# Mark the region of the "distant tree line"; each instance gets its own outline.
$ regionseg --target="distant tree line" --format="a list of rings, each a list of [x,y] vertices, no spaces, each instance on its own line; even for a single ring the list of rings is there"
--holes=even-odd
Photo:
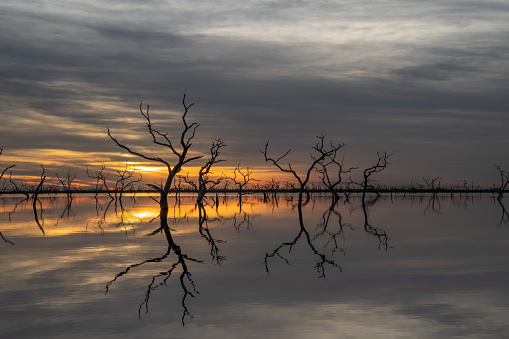
[[[304,173],[297,173],[290,163],[284,162],[291,149],[279,157],[269,155],[269,141],[261,151],[266,161],[285,173],[293,177],[295,181],[280,181],[273,178],[269,181],[262,182],[256,179],[251,167],[242,168],[239,163],[230,174],[223,173],[212,180],[212,167],[225,159],[219,159],[221,149],[227,145],[221,138],[213,141],[208,152],[210,156],[196,174],[183,173],[184,166],[204,158],[198,152],[190,153],[199,124],[186,120],[193,103],[187,105],[185,93],[182,100],[182,132],[175,138],[170,137],[168,132],[161,131],[155,127],[150,114],[150,106],[140,102],[139,110],[147,128],[148,136],[160,151],[154,157],[120,141],[107,126],[107,134],[118,147],[139,158],[164,165],[167,169],[167,173],[160,184],[141,185],[142,175],[135,167],[129,168],[127,161],[123,170],[108,171],[104,164],[96,170],[85,168],[89,180],[94,180],[95,184],[85,187],[76,185],[76,173],[67,172],[63,174],[55,173],[54,177],[48,177],[46,170],[41,164],[42,174],[38,182],[30,183],[12,180],[12,169],[17,165],[9,164],[0,173],[0,194],[14,193],[23,194],[27,197],[44,193],[65,193],[70,201],[75,193],[107,194],[113,201],[121,200],[123,194],[135,192],[159,192],[158,204],[164,209],[168,208],[168,196],[170,192],[182,193],[193,192],[202,197],[208,192],[235,192],[239,198],[248,193],[262,193],[265,200],[270,195],[281,193],[297,193],[301,199],[307,200],[311,192],[330,193],[334,201],[338,200],[341,194],[362,193],[363,197],[370,192],[378,196],[381,193],[451,193],[495,193],[500,200],[509,183],[509,172],[496,164],[500,179],[499,184],[486,188],[465,181],[454,185],[443,185],[439,176],[430,178],[424,177],[422,182],[393,186],[383,185],[373,179],[375,175],[388,167],[391,155],[386,152],[377,153],[376,163],[362,170],[362,181],[354,181],[349,175],[359,167],[344,167],[343,160],[339,160],[339,152],[345,144],[335,144],[331,141],[329,147],[325,141],[325,136],[318,136],[318,141],[312,148],[311,162]],[[314,175],[319,180],[311,180]],[[0,156],[4,150],[0,148]]]

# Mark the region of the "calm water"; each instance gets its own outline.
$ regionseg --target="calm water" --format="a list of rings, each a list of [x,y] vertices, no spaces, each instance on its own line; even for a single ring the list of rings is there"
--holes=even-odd
[[[32,203],[20,197],[0,196],[0,252],[0,338],[79,338],[84,337],[131,338],[268,338],[367,338],[434,338],[445,337],[500,338],[509,336],[509,217],[504,206],[491,196],[396,197],[384,196],[363,206],[358,196],[352,196],[332,207],[329,196],[316,196],[300,210],[295,196],[282,195],[265,203],[262,196],[244,196],[240,206],[236,196],[219,197],[217,206],[211,198],[203,216],[195,205],[193,196],[183,196],[168,213],[169,232],[160,228],[156,203],[149,196],[124,197],[122,208],[104,197],[77,196],[69,206],[65,197],[43,196],[37,206],[37,224]]]

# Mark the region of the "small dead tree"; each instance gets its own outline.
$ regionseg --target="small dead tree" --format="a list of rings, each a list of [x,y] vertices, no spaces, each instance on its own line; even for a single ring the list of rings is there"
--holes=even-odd
[[[186,104],[186,95],[184,94],[182,102],[184,109],[182,119],[184,127],[179,140],[180,145],[180,149],[177,148],[168,136],[168,133],[163,133],[158,130],[154,129],[149,113],[149,104],[144,112],[142,102],[140,102],[140,112],[145,119],[149,134],[151,135],[153,143],[169,150],[172,155],[176,157],[176,160],[172,166],[170,162],[158,156],[148,156],[125,145],[112,136],[108,126],[107,130],[108,135],[117,146],[125,150],[131,154],[135,155],[149,161],[157,162],[163,164],[167,167],[168,173],[164,185],[149,184],[149,186],[155,189],[159,192],[160,196],[159,204],[161,209],[168,210],[168,195],[172,186],[172,183],[175,177],[181,170],[183,166],[194,160],[200,159],[203,156],[196,156],[188,157],[188,152],[192,145],[192,141],[195,136],[196,129],[199,125],[195,123],[188,124],[186,117],[189,110],[194,104]]]
[[[289,162],[287,166],[283,167],[280,163],[289,153],[291,149],[277,159],[273,158],[268,155],[268,148],[269,142],[266,143],[264,151],[260,151],[265,156],[265,161],[271,163],[283,172],[292,174],[297,180],[299,184],[298,190],[299,194],[299,201],[302,201],[303,194],[305,193],[307,197],[306,202],[308,202],[310,197],[309,193],[306,187],[309,182],[310,177],[313,170],[320,162],[329,157],[335,158],[335,155],[342,146],[341,144],[335,146],[331,141],[331,146],[328,150],[324,144],[324,136],[317,136],[319,142],[312,148],[319,154],[315,155],[311,154],[311,158],[313,161],[306,172],[304,177],[299,176]]]
[[[16,166],[14,163],[13,165],[11,165],[5,168],[0,174],[0,180],[2,179],[6,171]],[[1,147],[0,149],[0,155],[4,154],[3,153],[3,149]]]
[[[346,170],[344,169],[343,158],[340,162],[336,159],[337,155],[337,150],[345,146],[341,143],[336,150],[328,156],[318,163],[318,167],[316,169],[317,172],[321,174],[321,178],[322,182],[332,195],[333,203],[339,201],[338,187],[342,181],[342,174],[350,173],[353,170],[359,167],[352,167]],[[323,136],[322,138],[322,144],[323,146]],[[335,147],[331,143],[331,147]]]
[[[109,196],[112,201],[114,199],[107,184],[107,177],[109,174],[104,174],[105,166],[103,163],[100,170],[96,171],[94,174],[90,174],[89,171],[88,166],[86,167],[87,175],[90,178],[96,179],[95,194],[96,199],[98,195],[101,190],[105,190],[106,192]]]
[[[137,177],[135,174],[135,167],[131,172],[128,168],[128,162],[126,161],[125,167],[122,171],[118,169],[116,173],[117,179],[115,185],[115,191],[114,189],[115,196],[115,200],[121,201],[124,192],[128,189],[133,188],[135,183],[141,182],[142,178],[141,174]]]
[[[363,173],[363,181],[362,186],[363,190],[362,199],[364,202],[366,193],[369,190],[375,192],[378,196],[380,195],[376,189],[371,183],[372,181],[371,176],[376,173],[383,171],[389,164],[388,159],[393,154],[388,154],[385,152],[382,154],[377,152],[377,156],[378,158],[377,163],[365,169]]]
[[[46,169],[41,164],[42,171],[40,179],[40,181],[34,192],[32,196],[33,201],[33,205],[34,217],[36,222],[43,234],[45,234],[45,232],[43,226],[40,221],[37,209],[37,203],[38,205],[39,203],[41,212],[40,213],[40,219],[43,220],[42,215],[43,211],[42,204],[39,199],[38,196],[42,189],[44,183],[46,179],[46,174],[45,176]]]
[[[432,190],[430,191],[435,195],[438,189],[439,191],[441,187],[441,181],[439,180],[443,179],[439,176],[432,178],[427,179],[424,175],[423,178],[423,179],[426,184],[428,190]]]
[[[68,170],[66,174],[61,178],[58,173],[55,174],[58,180],[67,196],[68,200],[71,201],[73,200],[72,195],[73,185],[73,181],[74,181],[76,177],[76,173],[73,174]]]
[[[220,148],[227,146],[222,139],[217,139],[211,143],[213,144],[210,149],[210,157],[206,163],[206,164],[201,167],[199,172],[198,179],[199,184],[198,187],[198,196],[197,201],[201,201],[205,195],[208,190],[214,187],[220,183],[221,178],[214,181],[209,178],[210,172],[213,165],[217,163],[225,161],[224,159],[217,159],[220,155]]]
[[[506,171],[501,168],[501,166],[497,165],[495,165],[499,172],[501,180],[501,183],[498,189],[498,199],[501,200],[503,196],[503,194],[507,187],[509,183],[509,171]]]
[[[230,180],[236,186],[239,197],[239,202],[241,202],[244,188],[252,181],[259,181],[251,177],[253,171],[251,167],[246,167],[246,170],[241,170],[239,163],[235,168],[233,172],[233,176],[230,177],[223,174],[225,179]]]

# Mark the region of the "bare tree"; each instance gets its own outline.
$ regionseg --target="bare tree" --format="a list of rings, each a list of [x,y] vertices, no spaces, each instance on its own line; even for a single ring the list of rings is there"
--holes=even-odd
[[[220,148],[227,146],[222,139],[217,139],[211,143],[213,144],[210,149],[210,157],[207,161],[206,164],[201,167],[199,172],[198,179],[199,184],[198,187],[198,201],[200,201],[205,195],[208,190],[214,187],[220,183],[221,178],[214,181],[209,178],[210,172],[213,165],[217,163],[225,161],[224,159],[217,159],[220,155]]]
[[[126,161],[124,170],[119,170],[116,172],[117,180],[116,179],[114,194],[115,192],[115,200],[121,201],[124,192],[128,189],[133,188],[135,183],[141,182],[142,177],[140,173],[138,177],[135,175],[135,167],[131,172],[128,168],[128,161]]]
[[[509,171],[506,171],[501,168],[501,166],[497,165],[495,165],[497,168],[499,172],[501,179],[501,183],[498,189],[498,198],[499,200],[502,199],[504,191],[505,191],[509,183]]]
[[[338,187],[342,181],[342,174],[350,173],[353,170],[359,167],[352,167],[346,170],[344,169],[343,160],[339,161],[336,159],[337,155],[337,151],[345,145],[341,143],[336,150],[332,153],[319,162],[316,171],[321,174],[321,179],[324,186],[331,192],[333,203],[339,201]],[[322,147],[323,145],[323,136],[322,139]],[[334,146],[331,144],[332,148]]]
[[[43,234],[45,234],[44,228],[39,219],[39,216],[37,210],[37,203],[38,205],[39,203],[41,212],[40,213],[40,219],[43,220],[42,215],[43,211],[42,206],[42,204],[39,199],[38,196],[42,189],[42,187],[46,179],[46,177],[45,172],[46,172],[45,168],[41,165],[42,171],[40,179],[40,181],[34,192],[32,196],[33,201],[33,205],[34,217],[36,222]]]
[[[253,171],[251,167],[246,167],[246,170],[241,170],[239,163],[235,168],[231,177],[223,174],[225,179],[231,180],[236,187],[239,197],[239,203],[243,202],[242,201],[243,190],[250,182],[255,181],[259,181],[251,177]]]
[[[101,190],[105,190],[106,192],[109,196],[112,201],[114,198],[111,193],[108,187],[107,182],[107,177],[109,174],[104,174],[105,166],[103,163],[100,170],[96,171],[94,174],[90,174],[89,171],[88,166],[86,167],[87,175],[90,178],[96,179],[95,194],[96,199],[98,197],[97,196]]]
[[[203,156],[196,156],[188,157],[189,150],[192,145],[192,141],[195,136],[196,129],[199,125],[196,123],[187,124],[186,117],[189,110],[194,104],[186,104],[186,95],[184,94],[182,102],[184,109],[182,119],[184,127],[179,140],[180,145],[180,149],[177,148],[168,136],[168,133],[163,133],[158,130],[154,129],[149,113],[149,107],[147,104],[145,112],[141,101],[139,111],[145,119],[148,131],[152,138],[152,142],[157,145],[168,149],[176,159],[173,166],[169,161],[157,156],[148,156],[133,149],[120,142],[112,136],[108,126],[107,129],[108,136],[121,148],[132,154],[140,157],[146,160],[156,162],[163,164],[167,167],[168,173],[164,185],[149,184],[149,186],[157,190],[160,195],[159,204],[161,209],[168,210],[168,195],[175,177],[181,170],[183,166],[192,161],[200,158]]]
[[[426,184],[428,190],[432,190],[430,191],[435,195],[438,189],[439,191],[441,187],[441,181],[439,180],[443,179],[439,176],[438,176],[434,178],[429,178],[429,179],[424,176],[423,175],[423,179]]]
[[[377,152],[377,156],[378,158],[377,163],[365,169],[363,173],[363,181],[362,185],[363,191],[362,200],[365,200],[366,191],[370,190],[374,192],[379,196],[379,194],[375,187],[371,183],[372,181],[371,176],[376,173],[383,171],[389,164],[388,159],[393,154],[388,154],[385,152],[382,154]]]
[[[72,195],[73,185],[73,181],[74,181],[76,177],[76,173],[72,174],[68,169],[66,175],[61,178],[58,173],[56,173],[57,179],[60,183],[64,191],[67,195],[68,200],[71,201],[73,200]]]
[[[331,146],[328,150],[324,145],[324,136],[317,136],[319,142],[312,148],[319,154],[310,156],[313,161],[306,172],[304,177],[299,176],[289,162],[287,166],[283,167],[280,163],[289,153],[291,149],[287,151],[284,155],[276,159],[268,156],[268,146],[269,142],[266,143],[264,151],[261,151],[265,158],[265,162],[270,162],[283,172],[292,174],[297,180],[299,184],[298,191],[299,189],[299,201],[302,201],[303,194],[306,193],[307,198],[306,203],[310,197],[306,187],[309,182],[310,177],[313,170],[320,162],[329,157],[335,158],[335,153],[343,146],[340,144],[335,146],[331,141]]]
[[[0,176],[0,180],[2,179],[6,171],[16,166],[14,163],[13,165],[11,165],[7,167],[1,172]],[[1,147],[0,149],[0,155],[4,154],[3,153],[3,149]]]

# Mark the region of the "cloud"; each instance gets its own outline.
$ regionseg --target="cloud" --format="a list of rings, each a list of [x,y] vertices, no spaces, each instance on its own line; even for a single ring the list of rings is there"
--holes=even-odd
[[[57,6],[48,1],[38,11],[17,1],[2,4],[1,24],[3,53],[0,57],[0,116],[10,127],[3,126],[1,144],[5,147],[34,147],[29,143],[42,142],[47,149],[65,142],[70,148],[97,151],[104,139],[92,137],[107,125],[131,135],[143,133],[143,122],[136,123],[138,100],[150,104],[161,128],[177,134],[183,91],[195,104],[189,118],[200,123],[199,143],[206,146],[212,138],[223,137],[229,146],[226,155],[237,162],[254,161],[253,165],[264,166],[262,159],[254,156],[268,139],[284,148],[296,148],[307,154],[316,134],[325,134],[332,139],[353,144],[353,160],[367,158],[381,148],[397,149],[402,159],[408,159],[418,152],[425,156],[442,153],[442,149],[428,141],[449,142],[458,150],[468,149],[471,163],[485,162],[486,147],[493,156],[487,162],[497,162],[509,142],[502,137],[502,126],[508,122],[506,92],[509,65],[506,38],[507,4],[495,1],[486,3],[429,1],[408,3],[399,1],[343,3],[324,1],[247,2],[240,4],[229,1],[211,2],[130,2],[104,3],[94,1],[85,3],[72,2]],[[464,145],[465,136],[478,131],[472,129],[476,124],[483,127],[479,144]],[[52,127],[58,118],[84,130],[80,134]],[[467,175],[481,181],[489,181],[491,170],[477,168]],[[31,117],[36,112],[45,123],[31,127],[16,117]],[[423,163],[406,165],[409,173],[422,172]],[[452,154],[442,154],[436,161],[450,161]],[[166,124],[163,119],[165,115],[171,117]],[[31,142],[25,135],[35,136]]]

